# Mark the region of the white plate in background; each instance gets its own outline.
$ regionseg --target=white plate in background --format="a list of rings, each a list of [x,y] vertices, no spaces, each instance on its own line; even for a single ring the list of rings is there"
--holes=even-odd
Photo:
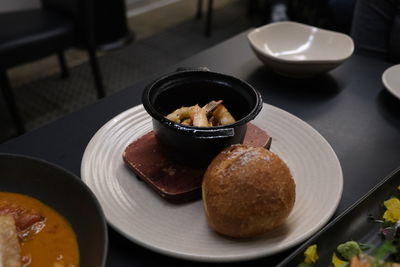
[[[393,95],[399,99],[400,99],[400,64],[391,67],[385,70],[382,76],[382,81],[387,90]]]

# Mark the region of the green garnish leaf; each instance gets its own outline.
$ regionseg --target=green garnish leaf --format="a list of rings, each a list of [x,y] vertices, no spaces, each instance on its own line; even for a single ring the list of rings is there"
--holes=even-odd
[[[374,260],[374,264],[378,265],[378,264],[386,259],[389,255],[397,252],[397,248],[394,246],[392,242],[386,241],[384,243],[375,250],[373,254]]]
[[[373,248],[374,248],[374,246],[370,244],[364,243],[358,243],[361,250],[364,252]]]
[[[362,252],[362,251],[359,245],[356,241],[349,241],[339,245],[337,248],[337,250],[343,258],[347,260],[351,260],[352,257],[357,256]]]

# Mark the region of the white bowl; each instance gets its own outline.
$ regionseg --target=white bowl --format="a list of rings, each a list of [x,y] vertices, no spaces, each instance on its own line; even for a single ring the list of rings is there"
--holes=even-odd
[[[294,22],[276,22],[255,29],[248,34],[248,38],[251,48],[262,62],[276,72],[283,75],[293,77],[307,77],[326,72],[338,66],[353,54],[354,48],[353,40],[349,36],[345,34],[322,29]]]
[[[400,64],[397,64],[385,70],[382,76],[382,81],[387,90],[394,96],[400,99]]]

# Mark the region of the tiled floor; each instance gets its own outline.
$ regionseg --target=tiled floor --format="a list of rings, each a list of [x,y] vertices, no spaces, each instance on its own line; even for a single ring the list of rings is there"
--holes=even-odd
[[[127,17],[129,27],[135,35],[135,41],[140,41],[186,21],[194,20],[197,9],[197,0],[174,0],[170,4],[147,12],[132,16],[127,15]],[[8,70],[9,77],[13,87],[17,87],[59,72],[58,60],[56,56],[52,56],[31,63],[18,66]],[[66,50],[66,56],[69,67],[73,67],[88,61],[86,53],[81,50],[73,49]],[[228,5],[237,4],[238,0],[217,0],[214,5],[214,9],[217,10]],[[144,5],[139,5],[134,3],[126,6],[128,15],[130,11],[138,8],[141,9]],[[139,2],[145,2],[150,5],[158,0],[147,0]],[[201,21],[198,21],[200,25],[205,24]],[[200,35],[202,30],[198,29]],[[105,53],[98,52],[101,55]],[[206,6],[204,5],[204,11]]]

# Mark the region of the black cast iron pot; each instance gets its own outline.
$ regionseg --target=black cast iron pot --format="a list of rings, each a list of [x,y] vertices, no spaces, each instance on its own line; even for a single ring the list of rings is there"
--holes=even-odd
[[[193,166],[206,166],[223,149],[232,144],[242,143],[247,129],[247,123],[255,118],[262,108],[262,99],[260,93],[247,83],[235,77],[210,71],[204,68],[198,69],[179,69],[175,72],[164,76],[156,80],[146,87],[142,97],[142,101],[145,109],[152,117],[154,131],[158,139],[177,160]],[[181,106],[190,106],[198,104],[202,106],[213,100],[223,100],[224,105],[237,121],[233,124],[213,127],[200,127],[186,126],[170,121],[164,117]]]

